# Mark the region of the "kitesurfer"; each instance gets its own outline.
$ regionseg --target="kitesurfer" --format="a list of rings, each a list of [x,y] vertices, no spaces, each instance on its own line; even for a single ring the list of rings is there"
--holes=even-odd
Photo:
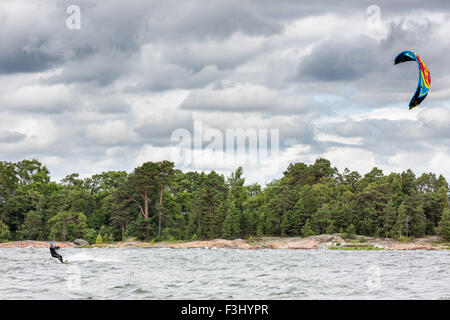
[[[54,242],[51,242],[50,245],[50,252],[52,257],[57,258],[58,258],[61,263],[64,263],[62,256],[59,254],[58,254],[57,250],[61,249],[60,248],[59,246],[56,246]]]

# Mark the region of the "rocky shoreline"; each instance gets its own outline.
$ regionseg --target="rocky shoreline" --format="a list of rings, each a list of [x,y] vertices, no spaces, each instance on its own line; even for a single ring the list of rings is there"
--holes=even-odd
[[[337,234],[331,235],[320,235],[303,238],[299,237],[282,238],[276,237],[269,237],[257,238],[251,241],[239,239],[231,240],[219,239],[200,241],[178,242],[162,242],[154,243],[135,241],[128,241],[106,244],[81,245],[73,242],[56,242],[62,248],[84,248],[88,247],[115,248],[161,248],[184,249],[198,248],[209,249],[219,249],[223,248],[230,249],[252,250],[263,249],[293,249],[304,250],[319,249],[342,250],[435,250],[450,249],[450,243],[444,242],[440,238],[433,236],[405,241],[399,241],[392,239],[376,238],[357,236],[353,239],[346,239]],[[28,240],[24,241],[20,241],[0,243],[0,248],[48,248],[50,242],[46,241],[37,241]]]

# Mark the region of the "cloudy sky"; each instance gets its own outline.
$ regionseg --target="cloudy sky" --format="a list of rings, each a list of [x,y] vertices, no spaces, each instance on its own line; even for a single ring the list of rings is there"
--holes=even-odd
[[[450,67],[448,55],[450,48],[450,1],[410,1],[402,3],[390,1],[347,1],[345,5],[336,1],[202,0],[112,1],[61,0],[57,1],[1,0],[0,8],[0,161],[9,161],[36,158],[49,167],[55,181],[75,171],[85,176],[108,170],[130,170],[146,161],[173,160],[174,146],[171,136],[177,128],[193,133],[194,121],[201,122],[204,129],[215,129],[225,135],[227,129],[279,130],[279,148],[276,170],[264,174],[258,166],[246,166],[248,182],[263,182],[279,176],[290,162],[312,163],[317,157],[325,157],[342,171],[345,167],[365,173],[376,165],[387,173],[411,168],[418,174],[431,171],[450,179]],[[393,64],[394,57],[403,50],[415,50],[431,69],[431,93],[419,107],[408,111],[408,103],[416,88],[418,72],[416,63]],[[203,159],[201,163],[177,165],[184,170],[216,169],[226,174],[238,165],[223,165]],[[67,7],[77,5],[81,9],[80,29],[68,29],[66,20],[73,21]]]

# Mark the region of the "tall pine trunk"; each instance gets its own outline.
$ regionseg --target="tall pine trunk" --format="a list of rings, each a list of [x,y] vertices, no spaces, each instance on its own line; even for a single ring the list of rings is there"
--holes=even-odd
[[[144,212],[145,230],[145,238],[146,242],[149,242],[150,235],[149,234],[149,226],[148,203],[148,196],[147,189],[145,189],[144,194],[144,199],[145,205]]]
[[[62,241],[65,242],[66,232],[66,222],[63,218],[63,224],[62,237]]]
[[[162,218],[162,204],[163,194],[164,186],[165,185],[161,186],[160,195],[159,207],[158,211],[159,215],[158,232],[158,236],[162,235],[161,234]]]
[[[148,217],[146,218],[145,219],[145,234],[146,242],[149,242],[150,235],[149,234],[149,221]]]

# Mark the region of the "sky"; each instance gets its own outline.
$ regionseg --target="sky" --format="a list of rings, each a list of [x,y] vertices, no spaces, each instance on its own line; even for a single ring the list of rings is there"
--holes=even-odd
[[[260,0],[188,0],[128,1],[46,0],[1,0],[0,5],[0,161],[16,161],[35,158],[48,167],[55,182],[76,171],[83,177],[109,170],[124,170],[129,172],[146,161],[172,160],[181,170],[213,170],[228,175],[240,165],[239,161],[220,162],[208,153],[213,144],[204,135],[202,144],[192,147],[203,151],[199,160],[181,161],[177,154],[180,144],[173,137],[182,132],[195,136],[194,129],[199,123],[205,135],[216,133],[226,138],[229,129],[268,133],[270,164],[243,162],[246,181],[264,183],[280,176],[290,163],[301,162],[310,164],[320,157],[326,158],[341,171],[346,167],[364,174],[376,166],[387,174],[411,169],[418,175],[430,171],[450,179],[450,69],[447,53],[450,49],[450,1],[347,1],[343,3],[334,1]],[[408,111],[408,104],[417,86],[418,72],[416,63],[392,64],[396,55],[403,50],[413,50],[423,58],[431,73],[431,87],[429,95],[419,107]],[[261,149],[264,140],[258,140],[257,150]],[[80,12],[69,9],[74,5]]]

